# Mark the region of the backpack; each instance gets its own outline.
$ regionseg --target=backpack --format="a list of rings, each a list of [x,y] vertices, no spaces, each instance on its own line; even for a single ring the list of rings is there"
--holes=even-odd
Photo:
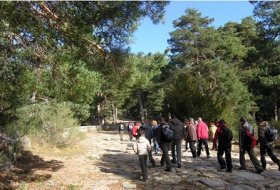
[[[249,131],[244,128],[248,141],[250,145],[250,147],[252,147],[253,148],[257,143],[257,139],[253,136],[255,135],[252,135]]]
[[[174,132],[171,128],[169,124],[165,123],[167,124],[163,124],[162,126],[161,135],[162,141],[167,142],[171,142],[174,138]]]
[[[265,137],[268,142],[272,142],[276,140],[278,136],[278,131],[275,127],[271,126],[268,126],[266,129],[265,133]]]

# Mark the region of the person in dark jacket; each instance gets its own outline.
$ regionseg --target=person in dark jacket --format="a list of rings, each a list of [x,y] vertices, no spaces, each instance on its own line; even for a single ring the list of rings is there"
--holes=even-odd
[[[171,170],[171,162],[169,157],[169,153],[168,152],[170,148],[171,141],[165,141],[162,137],[162,131],[164,127],[169,126],[169,125],[164,118],[161,118],[160,123],[156,131],[156,138],[158,142],[159,146],[161,149],[163,154],[162,155],[161,160],[160,162],[161,166],[167,165],[167,169],[166,167],[165,171],[170,172]]]
[[[123,142],[123,136],[125,127],[123,123],[120,123],[118,127],[119,134],[121,142],[122,140]]]
[[[217,155],[218,161],[220,165],[220,171],[226,168],[227,168],[226,172],[232,172],[232,168],[231,149],[231,142],[233,138],[232,132],[227,126],[224,120],[220,120],[218,123],[220,130],[219,130],[217,135],[218,141],[218,148]],[[223,158],[223,155],[225,152],[226,162]]]
[[[195,144],[197,140],[197,134],[195,125],[194,120],[193,118],[190,118],[190,120],[188,124],[187,123],[185,138],[186,136],[186,141],[189,143],[191,151],[193,158],[195,158],[197,156]]]
[[[154,136],[152,126],[151,127],[148,123],[146,124],[147,123],[142,123],[141,127],[144,131],[145,133],[145,137],[149,142],[151,145],[151,141]],[[152,151],[149,151],[148,154],[150,162],[154,168],[155,166],[156,168],[156,164],[152,154]]]
[[[278,169],[280,172],[280,162],[278,158],[274,155],[273,150],[273,142],[268,142],[265,136],[265,133],[268,127],[270,127],[268,122],[266,121],[260,121],[258,128],[258,143],[260,143],[260,151],[262,167],[265,171],[266,169],[266,161],[265,157],[267,152],[272,161],[278,165]]]
[[[177,167],[180,168],[181,168],[181,151],[182,139],[185,138],[185,131],[184,124],[175,116],[174,115],[172,119],[170,122],[171,128],[172,128],[174,132],[174,136],[173,140],[171,144],[172,158],[171,162],[173,163],[177,163]],[[175,152],[176,150],[176,154]]]
[[[255,168],[257,173],[259,173],[263,172],[263,170],[258,159],[256,158],[254,150],[254,147],[252,143],[252,138],[249,136],[254,136],[254,130],[253,128],[247,121],[243,116],[240,120],[241,124],[241,126],[239,136],[240,155],[240,170],[246,169],[245,160],[245,153],[247,152],[249,155],[250,159],[253,164]]]

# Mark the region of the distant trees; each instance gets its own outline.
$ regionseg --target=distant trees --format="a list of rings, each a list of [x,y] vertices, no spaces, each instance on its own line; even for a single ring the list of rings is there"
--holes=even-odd
[[[251,110],[254,103],[251,99],[251,95],[241,81],[238,75],[238,63],[241,63],[247,53],[247,49],[246,45],[242,43],[242,39],[237,35],[235,23],[228,23],[224,28],[216,29],[210,26],[213,19],[206,17],[202,18],[200,13],[196,10],[192,9],[187,9],[185,15],[174,21],[175,31],[172,32],[169,41],[171,52],[171,64],[178,65],[177,69],[172,87],[167,98],[172,109],[181,114],[185,118],[190,116],[195,117],[201,116],[209,121],[224,117],[231,124],[235,121],[242,115],[247,115]]]

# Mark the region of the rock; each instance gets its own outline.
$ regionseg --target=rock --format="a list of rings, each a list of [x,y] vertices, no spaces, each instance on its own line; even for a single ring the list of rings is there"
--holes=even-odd
[[[176,169],[176,173],[178,173],[178,175],[186,175],[190,173],[190,172],[184,169]]]
[[[223,187],[225,187],[227,184],[228,183],[220,179],[203,179],[198,181],[200,181],[200,182],[212,188]]]
[[[152,178],[156,181],[162,181],[163,179],[163,177],[157,176]]]
[[[229,190],[255,190],[255,188],[251,186],[245,185],[241,185],[243,184],[239,185],[236,185],[230,186],[226,189]]]
[[[129,182],[124,182],[123,185],[124,188],[129,189],[135,189],[136,187],[136,185]]]
[[[266,171],[261,174],[264,175],[266,177],[275,179],[280,180],[280,172],[278,171]]]
[[[237,172],[234,174],[241,178],[244,178],[245,180],[252,181],[263,181],[265,179],[264,176],[257,174],[249,172],[239,171],[241,172]]]
[[[276,181],[268,181],[265,183],[265,187],[268,187],[274,189],[279,189],[280,185],[280,182],[279,181],[275,182]]]
[[[182,178],[174,174],[173,175],[169,175],[166,179],[166,177],[161,180],[160,183],[163,184],[170,184],[168,185],[173,184],[175,184],[173,185],[178,184],[182,181]]]

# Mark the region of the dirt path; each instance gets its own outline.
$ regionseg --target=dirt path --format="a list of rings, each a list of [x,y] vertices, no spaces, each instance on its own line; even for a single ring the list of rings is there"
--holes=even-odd
[[[226,189],[234,190],[249,189],[280,189],[280,172],[277,171],[277,167],[268,158],[268,171],[256,175],[250,161],[247,161],[249,167],[248,171],[238,171],[238,155],[235,150],[232,155],[234,168],[233,173],[217,172],[218,165],[216,157],[216,152],[211,152],[212,157],[208,159],[203,151],[200,159],[193,159],[190,152],[182,152],[183,167],[178,170],[175,166],[171,173],[164,172],[164,168],[158,166],[155,168],[149,168],[149,181],[145,183],[139,180],[140,174],[139,162],[137,156],[133,154],[132,149],[133,142],[128,141],[127,135],[125,141],[120,141],[117,133],[113,132],[93,132],[87,134],[87,138],[79,143],[80,153],[69,156],[36,156],[35,153],[26,153],[25,159],[19,160],[10,172],[0,173],[0,189],[15,189],[62,190],[66,189],[73,190],[80,189],[101,190],[140,189]],[[161,153],[154,156],[158,165]]]

